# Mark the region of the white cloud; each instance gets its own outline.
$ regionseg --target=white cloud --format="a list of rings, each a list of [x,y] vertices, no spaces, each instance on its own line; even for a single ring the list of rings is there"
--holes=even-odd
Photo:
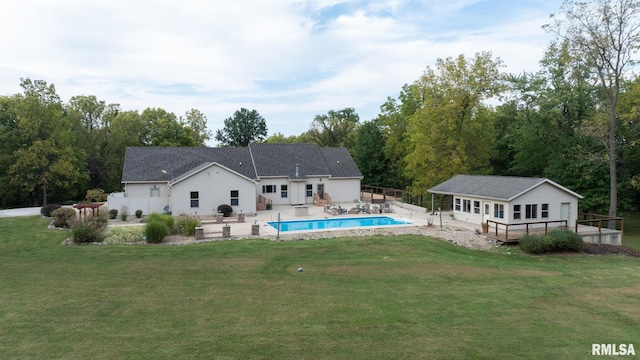
[[[29,77],[54,83],[63,101],[75,95],[94,95],[109,103],[120,103],[125,110],[142,110],[147,107],[160,107],[180,115],[192,108],[201,109],[209,119],[209,128],[214,131],[222,126],[222,121],[240,107],[255,108],[266,118],[270,133],[299,134],[307,130],[314,115],[353,106],[364,121],[375,117],[388,96],[396,97],[403,84],[415,81],[427,66],[433,66],[436,59],[463,54],[470,56],[479,51],[492,51],[494,56],[503,58],[509,72],[535,71],[550,38],[540,27],[559,7],[561,0],[550,2],[525,1],[514,3],[510,18],[491,18],[494,11],[491,1],[470,0],[450,1],[335,1],[331,0],[266,2],[256,0],[226,1],[141,1],[25,0],[4,5],[0,31],[8,35],[3,41],[3,55],[0,59],[0,94],[20,93],[19,78]],[[482,17],[463,13],[469,6],[482,9]],[[479,27],[470,25],[469,18],[475,23],[489,22]]]

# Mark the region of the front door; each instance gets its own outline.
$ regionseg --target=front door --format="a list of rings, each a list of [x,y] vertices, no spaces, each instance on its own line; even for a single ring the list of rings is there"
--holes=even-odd
[[[324,199],[324,184],[317,184],[317,192],[320,199]]]
[[[483,221],[486,222],[490,219],[490,203],[486,202],[484,204],[484,210]]]

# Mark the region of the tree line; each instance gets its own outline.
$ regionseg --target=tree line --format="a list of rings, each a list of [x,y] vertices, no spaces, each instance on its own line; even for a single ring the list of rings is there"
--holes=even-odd
[[[214,136],[218,146],[245,146],[251,142],[292,143],[315,143],[321,146],[342,146],[349,149],[364,176],[363,184],[404,189],[417,196],[426,194],[428,188],[457,174],[475,174],[546,177],[584,195],[580,210],[615,215],[619,209],[638,209],[640,202],[640,127],[640,78],[628,72],[640,42],[639,2],[631,0],[595,0],[584,2],[568,0],[561,6],[562,17],[553,17],[545,29],[556,36],[540,61],[540,70],[532,73],[511,74],[504,71],[504,64],[490,52],[481,52],[472,57],[462,55],[440,59],[411,84],[404,85],[395,98],[390,97],[382,104],[377,118],[362,122],[354,108],[329,111],[315,116],[306,132],[299,135],[267,134],[266,120],[255,110],[241,109],[228,118]],[[54,201],[82,198],[87,189],[100,188],[108,192],[119,191],[125,146],[203,146],[214,135],[206,128],[206,117],[195,108],[179,117],[162,109],[149,107],[143,111],[122,111],[117,104],[106,104],[92,96],[75,96],[67,103],[61,102],[52,85],[40,80],[23,79],[23,93],[0,98],[0,207],[41,204],[48,198]]]

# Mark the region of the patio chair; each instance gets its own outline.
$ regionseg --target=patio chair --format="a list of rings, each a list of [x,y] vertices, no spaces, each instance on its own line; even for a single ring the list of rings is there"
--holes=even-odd
[[[370,206],[371,205],[367,203],[364,205],[365,206],[361,208],[363,213],[371,214]]]
[[[339,215],[346,214],[348,211],[349,210],[342,208],[339,204],[338,209],[338,213]]]

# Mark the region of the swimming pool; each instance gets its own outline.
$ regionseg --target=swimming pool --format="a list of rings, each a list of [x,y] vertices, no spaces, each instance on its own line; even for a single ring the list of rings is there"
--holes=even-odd
[[[377,216],[373,217],[341,218],[302,220],[298,220],[280,221],[280,232],[317,230],[329,230],[349,228],[360,227],[385,226],[394,225],[402,225],[411,224],[409,220],[396,219],[386,216]],[[272,221],[267,223],[274,228],[277,229],[278,223],[277,221]]]

